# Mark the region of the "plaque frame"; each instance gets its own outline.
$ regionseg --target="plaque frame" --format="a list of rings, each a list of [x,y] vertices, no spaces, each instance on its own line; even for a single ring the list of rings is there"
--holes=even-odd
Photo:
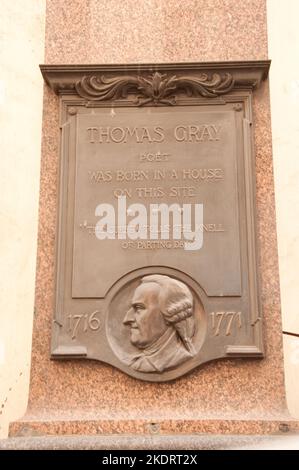
[[[72,252],[72,246],[68,241],[73,219],[73,209],[69,207],[69,191],[75,190],[70,184],[69,170],[74,171],[68,157],[74,151],[74,124],[78,108],[122,107],[159,106],[180,106],[221,105],[231,102],[236,113],[243,112],[244,183],[246,212],[248,272],[250,315],[250,325],[253,331],[251,344],[227,344],[223,355],[215,358],[257,357],[261,359],[264,355],[262,335],[262,326],[258,284],[256,225],[254,139],[252,129],[252,93],[268,75],[270,61],[263,61],[164,64],[100,65],[44,65],[40,67],[45,81],[60,98],[61,155],[56,247],[56,292],[51,350],[51,358],[58,359],[96,358],[89,355],[86,345],[81,344],[67,345],[62,342],[61,330],[64,320],[64,308],[66,287],[70,280],[66,278],[66,261]],[[170,380],[187,372],[197,366],[186,367],[177,375],[175,370],[167,373],[151,375],[133,371],[114,359],[108,360],[111,349],[106,337],[102,347],[107,353],[103,360],[140,379],[154,381]],[[92,87],[91,77],[104,77],[104,81],[114,80],[111,84],[110,94],[100,95],[97,89],[99,82],[95,82],[96,87]],[[168,93],[166,81],[174,77],[177,79],[176,87]],[[143,91],[145,84],[144,79],[148,80],[147,86],[151,89]],[[159,87],[164,86],[164,92],[160,93]]]

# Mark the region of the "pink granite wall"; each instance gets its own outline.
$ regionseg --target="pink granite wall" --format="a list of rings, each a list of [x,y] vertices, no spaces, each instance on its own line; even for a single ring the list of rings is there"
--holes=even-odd
[[[47,0],[46,51],[45,61],[50,64],[85,63],[175,62],[184,61],[242,60],[267,59],[266,6],[264,0],[121,0],[65,0]]]
[[[235,359],[210,363],[171,383],[154,384],[138,381],[105,364],[92,361],[78,361],[60,362],[50,361],[50,336],[54,296],[54,252],[59,138],[58,115],[58,98],[45,86],[38,257],[36,288],[36,313],[34,326],[32,368],[29,409],[25,418],[11,426],[11,434],[21,433],[24,427],[44,433],[107,432],[156,432],[149,423],[160,422],[162,432],[269,432],[279,429],[279,420],[286,419],[285,404],[275,221],[268,84],[264,82],[254,98],[257,193],[257,218],[261,299],[264,318],[264,336],[266,347],[266,360]],[[264,0],[124,0],[48,0],[46,26],[46,64],[161,62],[265,59],[267,55],[266,9]],[[261,420],[275,420],[270,424],[256,427],[255,423]],[[249,418],[256,421],[245,424]]]

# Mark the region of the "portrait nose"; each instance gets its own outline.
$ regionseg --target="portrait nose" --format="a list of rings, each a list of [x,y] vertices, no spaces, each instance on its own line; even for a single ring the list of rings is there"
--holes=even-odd
[[[134,313],[134,309],[131,307],[127,312],[123,321],[123,324],[128,325],[134,322],[135,320]]]

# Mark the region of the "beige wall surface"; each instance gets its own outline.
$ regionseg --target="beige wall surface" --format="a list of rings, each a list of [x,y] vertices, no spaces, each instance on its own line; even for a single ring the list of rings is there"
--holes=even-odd
[[[284,346],[287,399],[290,412],[294,416],[299,417],[299,311],[298,306],[299,278],[299,134],[299,122],[298,118],[299,106],[299,30],[298,26],[299,10],[299,0],[267,0],[268,29],[268,44],[269,56],[272,60],[270,72],[271,117],[272,121],[273,155],[277,225],[281,298],[283,330],[289,334],[284,334]]]
[[[38,65],[44,61],[45,0],[1,0],[0,35],[0,61],[1,65],[0,84],[0,126],[1,130],[0,153],[0,260],[0,407],[0,437],[6,437],[8,422],[21,416],[25,411],[27,402],[31,348],[32,325],[34,305],[34,291],[37,239],[37,226],[39,191],[42,108],[42,92],[43,86]]]

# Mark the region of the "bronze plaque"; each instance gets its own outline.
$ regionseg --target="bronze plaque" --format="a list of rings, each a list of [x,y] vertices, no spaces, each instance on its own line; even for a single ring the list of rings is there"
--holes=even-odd
[[[228,357],[263,357],[257,283],[254,198],[254,164],[251,109],[251,90],[267,75],[268,61],[238,64],[192,64],[141,66],[41,66],[45,79],[60,96],[62,137],[59,208],[57,233],[56,300],[52,341],[52,358],[89,358],[106,362],[137,378],[152,381],[171,380],[210,360]]]

